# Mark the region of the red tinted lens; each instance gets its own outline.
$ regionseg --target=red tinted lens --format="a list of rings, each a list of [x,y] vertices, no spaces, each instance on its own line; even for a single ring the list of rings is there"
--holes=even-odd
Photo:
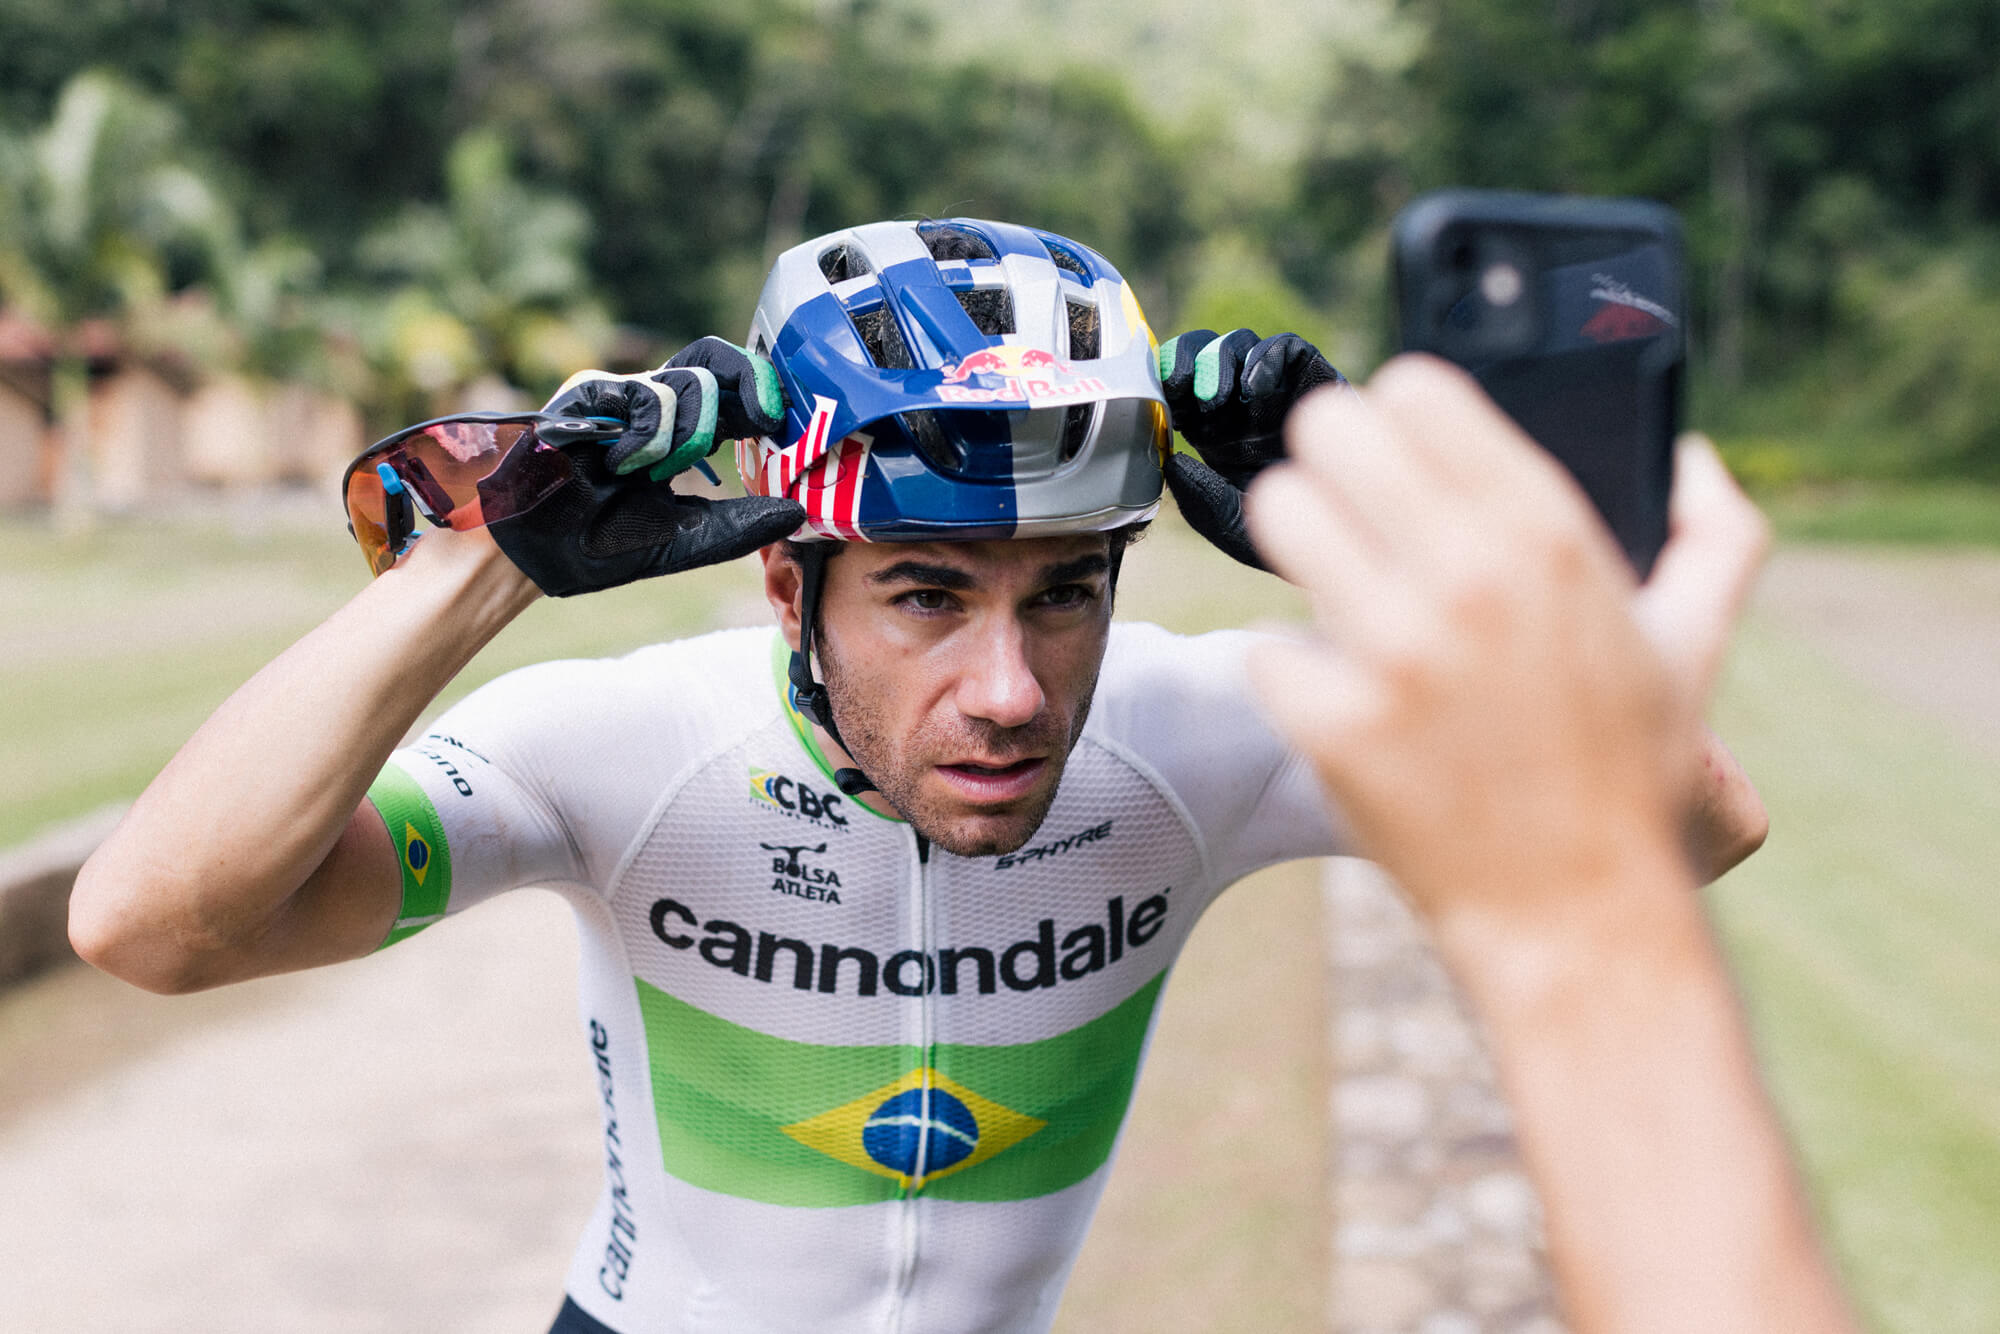
[[[521,514],[546,499],[572,477],[571,461],[560,451],[529,433],[506,453],[504,461],[477,485],[471,523],[453,523],[454,528],[493,522]]]
[[[361,466],[385,463],[439,521],[455,530],[466,530],[521,512],[546,498],[570,476],[570,466],[557,450],[534,436],[532,422],[449,422],[432,425],[396,441]]]
[[[405,483],[417,494],[441,523],[458,530],[476,528],[486,521],[481,513],[479,483],[492,474],[513,447],[531,433],[528,423],[447,422],[433,425],[402,439],[387,460]]]

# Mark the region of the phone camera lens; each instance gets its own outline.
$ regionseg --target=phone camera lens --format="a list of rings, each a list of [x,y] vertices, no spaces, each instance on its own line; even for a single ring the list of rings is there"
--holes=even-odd
[[[1524,280],[1520,270],[1513,264],[1503,261],[1494,263],[1487,267],[1481,275],[1479,285],[1481,294],[1488,304],[1497,308],[1511,307],[1521,299],[1525,288]]]

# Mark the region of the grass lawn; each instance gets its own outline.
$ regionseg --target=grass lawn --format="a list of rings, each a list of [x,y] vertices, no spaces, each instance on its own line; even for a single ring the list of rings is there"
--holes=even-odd
[[[245,532],[217,518],[103,526],[83,538],[57,541],[42,523],[16,519],[0,521],[0,700],[8,721],[0,731],[0,848],[17,843],[51,822],[135,795],[229,692],[366,583],[366,566],[334,518],[321,530],[288,525]],[[482,653],[444,696],[441,706],[513,667],[550,658],[610,654],[761,611],[746,571],[700,571],[667,583],[641,584],[585,599],[543,600]]]
[[[1988,547],[2000,546],[2000,487],[1964,481],[1902,482],[1879,481],[1793,487],[1759,496],[1781,537],[1806,541],[1939,544]]]
[[[1726,944],[1739,972],[1775,1094],[1793,1132],[1843,1268],[1873,1328],[1931,1334],[2000,1330],[2000,891],[2000,767],[1928,720],[1903,712],[1840,675],[1800,642],[1755,622],[1741,638],[1717,723],[1758,783],[1773,814],[1773,835],[1763,851],[1710,892]]]

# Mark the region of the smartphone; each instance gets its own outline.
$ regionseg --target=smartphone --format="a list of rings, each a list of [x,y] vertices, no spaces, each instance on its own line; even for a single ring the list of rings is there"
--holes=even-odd
[[[1683,248],[1677,215],[1664,205],[1645,201],[1477,190],[1447,190],[1421,196],[1400,213],[1393,226],[1395,300],[1402,348],[1435,354],[1465,367],[1522,428],[1567,467],[1590,497],[1642,579],[1665,543],[1675,437],[1679,431],[1686,350]]]

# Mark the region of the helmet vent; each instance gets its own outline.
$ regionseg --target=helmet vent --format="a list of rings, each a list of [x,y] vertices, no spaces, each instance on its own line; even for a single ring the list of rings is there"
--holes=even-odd
[[[1067,248],[1053,243],[1044,238],[1044,244],[1052,261],[1057,268],[1072,274],[1086,282],[1090,281],[1090,274],[1080,258]]]
[[[1059,461],[1065,463],[1075,458],[1082,448],[1088,436],[1094,411],[1093,404],[1074,404],[1065,409],[1059,445]]]
[[[962,226],[940,222],[927,222],[918,225],[918,232],[935,261],[972,260],[994,261],[996,256],[991,244],[982,236]]]
[[[893,315],[885,304],[864,312],[851,313],[851,318],[862,343],[877,366],[886,369],[913,369],[915,364]]]
[[[958,300],[981,333],[990,336],[1011,334],[1015,331],[1014,310],[1009,292],[1003,288],[970,288],[956,290]]]
[[[1074,300],[1066,300],[1069,328],[1069,359],[1074,360],[1095,360],[1101,356],[1101,327],[1099,313],[1095,305]]]
[[[900,414],[899,418],[920,455],[935,469],[950,473],[960,471],[966,463],[966,455],[961,446],[944,431],[935,411],[920,410]]]
[[[831,285],[874,272],[865,256],[851,246],[843,244],[832,247],[818,255],[818,264],[824,276]]]

